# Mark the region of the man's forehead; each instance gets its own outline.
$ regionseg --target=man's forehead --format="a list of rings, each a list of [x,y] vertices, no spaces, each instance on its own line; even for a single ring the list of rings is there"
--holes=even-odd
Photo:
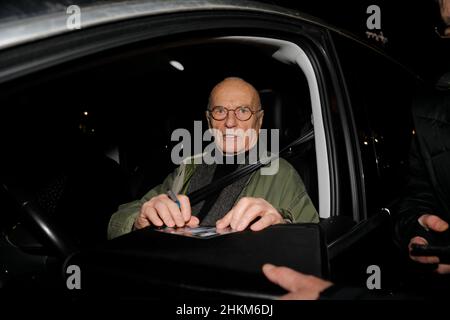
[[[229,103],[248,104],[252,104],[257,94],[253,88],[247,85],[240,83],[223,83],[214,88],[211,96],[212,100],[216,103]]]
[[[214,92],[212,96],[212,100],[216,103],[245,104],[251,104],[253,100],[254,96],[251,92],[246,92],[230,90],[219,90],[221,91]]]

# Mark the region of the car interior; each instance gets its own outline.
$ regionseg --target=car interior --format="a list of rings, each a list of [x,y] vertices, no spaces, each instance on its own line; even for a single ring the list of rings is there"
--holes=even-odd
[[[383,268],[383,289],[402,283],[403,264],[391,235],[393,202],[398,197],[406,170],[409,141],[415,133],[407,116],[413,92],[410,76],[376,49],[341,30],[303,16],[248,7],[230,10],[227,5],[211,10],[188,9],[183,1],[179,10],[155,11],[152,2],[138,8],[125,2],[111,8],[102,5],[83,18],[86,28],[68,31],[65,14],[47,19],[28,19],[18,27],[12,22],[1,45],[0,90],[0,133],[2,137],[0,164],[0,288],[20,289],[57,287],[64,292],[67,266],[71,263],[92,267],[93,274],[103,274],[112,287],[122,280],[127,288],[129,278],[135,275],[140,286],[140,274],[151,278],[147,267],[164,272],[174,269],[194,256],[201,257],[197,277],[209,286],[203,271],[213,278],[216,272],[230,272],[223,280],[243,277],[250,283],[250,273],[261,275],[261,265],[270,257],[282,257],[280,264],[348,285],[363,286],[367,278],[366,267],[375,264]],[[172,240],[154,249],[154,230],[141,230],[107,242],[107,223],[120,204],[139,199],[177,167],[171,160],[171,149],[180,142],[170,139],[174,129],[185,128],[194,136],[194,122],[199,121],[207,128],[205,114],[209,92],[216,83],[229,76],[240,77],[254,85],[260,93],[265,116],[263,128],[280,130],[280,150],[306,133],[314,132],[314,138],[291,148],[282,155],[299,173],[320,216],[320,223],[277,225],[257,233],[243,232],[241,242],[226,242],[220,249],[202,243],[204,251],[191,250],[188,242],[180,246]],[[255,278],[254,288],[267,284],[267,279]],[[259,248],[252,251],[251,240]],[[109,275],[118,281],[113,283],[108,280]],[[143,283],[145,294],[149,288]]]
[[[90,247],[105,240],[108,221],[119,205],[139,198],[165,178],[175,167],[170,158],[172,147],[179,143],[171,140],[171,133],[178,128],[185,128],[192,132],[194,121],[202,121],[203,129],[207,128],[205,113],[209,92],[216,83],[229,76],[240,77],[253,84],[260,93],[264,112],[263,128],[280,130],[280,149],[313,128],[309,87],[305,76],[300,69],[272,58],[274,49],[262,44],[221,42],[213,39],[195,39],[181,43],[169,43],[155,47],[147,43],[111,50],[64,64],[3,85],[0,91],[0,103],[3,107],[0,130],[5,142],[2,147],[1,170],[0,177],[4,186],[20,198],[32,202],[80,248]],[[11,202],[4,201],[1,216],[3,251],[7,252],[12,261],[24,261],[29,255],[50,254],[20,223],[21,219]],[[314,139],[290,150],[283,156],[297,169],[313,202],[318,210],[317,166]]]

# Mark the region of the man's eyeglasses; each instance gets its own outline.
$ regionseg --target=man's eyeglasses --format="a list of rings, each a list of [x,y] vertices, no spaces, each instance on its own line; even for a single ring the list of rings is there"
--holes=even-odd
[[[249,120],[252,116],[254,114],[262,111],[261,109],[256,111],[252,111],[249,107],[237,107],[236,109],[232,110],[226,108],[221,106],[217,106],[208,111],[214,120],[219,121],[225,120],[228,115],[228,112],[233,111],[237,119],[241,121],[245,121]]]

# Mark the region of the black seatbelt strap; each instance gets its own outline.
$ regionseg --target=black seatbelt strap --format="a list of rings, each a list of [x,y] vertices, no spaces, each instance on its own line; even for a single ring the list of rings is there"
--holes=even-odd
[[[187,195],[190,201],[191,206],[192,206],[208,197],[212,194],[221,190],[235,181],[243,177],[248,175],[262,167],[266,166],[278,158],[287,151],[289,151],[292,147],[300,145],[313,139],[314,135],[314,131],[312,128],[303,135],[288,145],[284,148],[277,154],[272,155],[264,159],[260,159],[258,162],[242,167],[231,173],[203,187],[188,194]]]

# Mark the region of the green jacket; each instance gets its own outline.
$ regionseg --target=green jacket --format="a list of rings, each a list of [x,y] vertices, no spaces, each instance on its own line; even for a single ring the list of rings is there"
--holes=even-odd
[[[306,191],[304,184],[296,170],[285,160],[280,158],[278,172],[273,175],[261,175],[261,169],[258,170],[251,174],[247,183],[240,194],[236,202],[243,197],[257,197],[262,198],[270,203],[282,214],[283,218],[289,222],[297,223],[302,222],[319,222],[319,216]],[[185,194],[188,188],[190,180],[197,166],[189,161],[185,161],[160,184],[152,189],[141,199],[119,206],[118,211],[113,214],[108,225],[108,238],[112,239],[121,235],[131,232],[134,222],[140,211],[141,206],[153,197],[166,192],[169,188],[177,194]]]

